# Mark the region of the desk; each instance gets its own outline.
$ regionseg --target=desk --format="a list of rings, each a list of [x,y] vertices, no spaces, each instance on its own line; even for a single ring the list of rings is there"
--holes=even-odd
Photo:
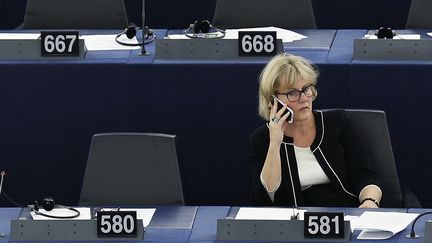
[[[89,52],[85,60],[50,60],[24,61],[0,60],[0,105],[1,163],[0,168],[7,171],[4,187],[8,195],[23,205],[46,196],[53,196],[59,204],[73,205],[77,203],[92,134],[103,132],[122,131],[171,133],[178,135],[178,153],[187,205],[251,205],[251,183],[248,153],[248,135],[263,122],[257,115],[257,78],[266,61],[217,60],[213,61],[154,60],[154,43],[146,47],[153,54],[143,57],[138,55],[138,51],[102,52]],[[432,164],[422,159],[429,157],[428,148],[432,146],[432,142],[425,138],[429,134],[424,124],[432,123],[432,116],[428,112],[427,100],[431,84],[424,80],[432,75],[432,62],[359,62],[352,59],[353,39],[362,37],[368,30],[337,30],[330,48],[321,50],[291,48],[292,52],[309,58],[316,63],[321,73],[318,83],[319,95],[315,103],[315,108],[365,108],[386,110],[396,159],[401,180],[417,194],[426,207],[432,205],[432,193],[424,182],[429,176]],[[0,205],[11,205],[3,200]]]
[[[143,242],[192,242],[196,243],[201,242],[216,242],[217,219],[222,219],[234,212],[238,211],[238,207],[218,206],[184,207],[172,206],[174,207],[165,206],[163,207],[156,207],[156,211],[149,225],[146,229]],[[5,238],[0,238],[0,242],[9,242],[10,230],[8,226],[11,219],[16,219],[20,216],[21,208],[0,208],[0,230],[7,234]],[[309,211],[322,212],[343,212],[347,215],[360,215],[366,209],[350,208],[303,208]],[[410,225],[407,229],[387,240],[384,242],[394,242],[413,243],[422,242],[423,238],[415,240],[404,239],[408,231],[409,233]],[[416,232],[424,235],[424,224],[425,220],[431,219],[432,215],[428,215],[420,219],[416,226]],[[379,209],[379,211],[406,212],[424,212],[424,209]],[[358,233],[355,231],[350,242],[381,242],[379,241],[360,241],[355,239]],[[193,223],[186,223],[182,222],[186,218],[191,219]]]

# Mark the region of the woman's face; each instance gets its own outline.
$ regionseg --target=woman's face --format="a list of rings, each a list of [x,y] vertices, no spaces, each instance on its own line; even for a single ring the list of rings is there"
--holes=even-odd
[[[301,121],[309,119],[312,114],[312,103],[314,96],[309,97],[313,90],[315,93],[315,87],[309,85],[313,84],[307,81],[300,77],[295,83],[293,87],[288,88],[286,83],[281,84],[281,85],[277,91],[278,95],[277,95],[279,99],[285,103],[293,110],[294,114],[294,121]]]

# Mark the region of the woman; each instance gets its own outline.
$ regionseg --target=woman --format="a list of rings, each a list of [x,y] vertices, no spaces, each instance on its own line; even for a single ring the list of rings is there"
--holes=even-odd
[[[259,205],[296,206],[327,206],[377,208],[382,196],[379,181],[358,133],[351,124],[343,110],[325,111],[316,111],[312,110],[312,104],[317,95],[316,84],[318,72],[314,66],[307,60],[301,57],[283,54],[274,57],[266,66],[260,75],[259,94],[259,115],[269,122],[252,133],[250,138],[251,146],[251,156],[254,167],[254,175],[255,183],[254,194],[255,202]],[[291,115],[285,110],[292,110],[293,118],[286,120]],[[285,104],[279,111],[277,106],[279,102]]]

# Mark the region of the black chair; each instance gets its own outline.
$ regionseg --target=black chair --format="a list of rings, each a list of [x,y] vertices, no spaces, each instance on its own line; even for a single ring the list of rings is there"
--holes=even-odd
[[[213,25],[222,28],[238,28],[261,27],[273,26],[288,29],[316,29],[316,23],[311,0],[217,0],[213,20]]]
[[[428,29],[432,28],[432,16],[431,12],[432,6],[432,1],[428,0],[411,0],[411,4],[407,21],[406,25],[406,29]]]
[[[79,201],[79,206],[124,205],[184,205],[184,200],[181,180],[177,158],[175,139],[174,135],[147,133],[106,133],[93,135]]]
[[[26,9],[23,24],[19,27],[22,29],[123,29],[128,26],[128,22],[124,0],[27,0]]]
[[[377,110],[368,110],[346,109],[348,117],[349,117],[362,136],[370,153],[372,161],[375,163],[378,173],[382,181],[382,189],[384,193],[381,206],[386,207],[398,208],[403,207],[413,207],[420,208],[421,205],[415,195],[405,187],[401,187],[398,176],[394,158],[392,148],[385,112]]]

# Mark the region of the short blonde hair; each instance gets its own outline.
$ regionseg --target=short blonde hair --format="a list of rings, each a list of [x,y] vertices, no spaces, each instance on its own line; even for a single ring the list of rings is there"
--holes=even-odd
[[[269,120],[270,110],[269,102],[273,101],[272,94],[273,96],[283,82],[290,88],[294,86],[297,81],[301,78],[315,85],[319,74],[318,69],[308,60],[302,57],[288,54],[279,54],[271,59],[264,68],[260,75],[259,82],[259,104],[258,108],[259,114],[264,120]]]

